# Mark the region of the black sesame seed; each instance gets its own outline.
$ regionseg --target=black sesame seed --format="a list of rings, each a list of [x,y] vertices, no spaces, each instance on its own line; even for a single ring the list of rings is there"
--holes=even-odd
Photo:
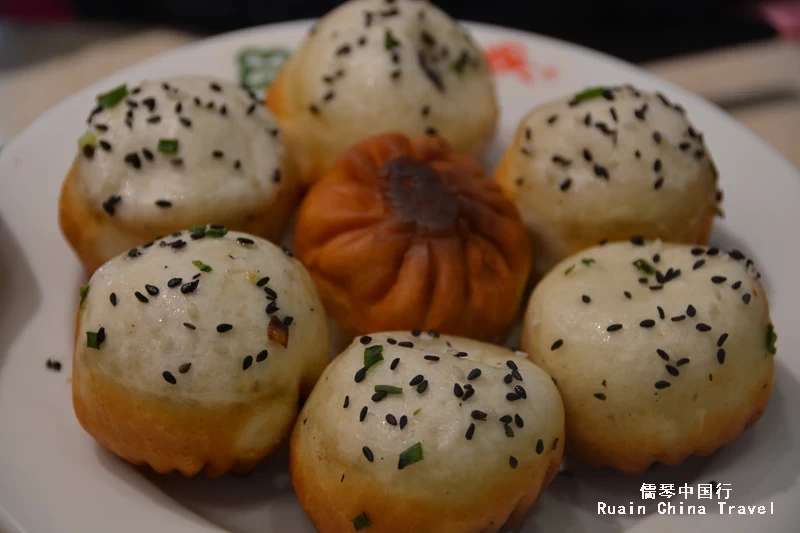
[[[734,283],[731,286],[732,289],[737,290],[741,287],[742,283],[742,281],[738,281]]]
[[[172,202],[167,200],[160,199],[155,202],[155,205],[161,208],[167,208],[172,207]]]
[[[515,414],[514,416],[514,420],[515,424],[518,428],[523,428],[524,426],[524,421],[520,415],[519,414]]]
[[[703,323],[699,323],[696,325],[696,329],[701,332],[707,332],[713,329],[709,326]]]
[[[371,398],[375,403],[379,402],[384,399],[387,395],[387,393],[383,391],[378,391],[373,394]]]
[[[512,469],[516,469],[518,465],[518,460],[513,456],[509,456],[509,464]]]
[[[262,362],[267,359],[268,355],[268,351],[266,350],[262,350],[257,354],[256,358],[256,362]]]
[[[252,364],[253,363],[253,359],[252,355],[248,355],[243,358],[242,368],[243,370],[247,370]]]
[[[723,333],[719,338],[717,342],[717,346],[720,347],[722,347],[729,335],[727,333]]]
[[[399,426],[401,430],[406,426],[408,419],[406,415],[402,415],[399,422]]]
[[[148,117],[146,121],[151,124],[155,124],[160,123],[161,119],[161,115],[155,115]]]
[[[716,284],[720,284],[725,282],[727,279],[726,277],[722,276],[713,276],[711,279],[712,283]]]
[[[705,156],[705,151],[702,149],[697,149],[696,151],[695,149],[694,155],[695,159],[700,160]]]
[[[527,394],[525,389],[520,385],[515,385],[514,389],[517,395],[523,399],[527,399]]]
[[[192,124],[192,121],[189,119],[185,117],[180,117],[179,121],[180,121],[181,124],[187,128],[191,128]]]
[[[181,284],[182,282],[182,278],[173,278],[169,280],[167,284],[169,288],[174,288]]]
[[[319,108],[314,104],[310,104],[309,107],[309,111],[314,115],[318,115],[319,113]]]
[[[479,410],[473,410],[471,413],[471,417],[476,420],[482,421],[486,420],[487,416],[487,414],[486,413]]]
[[[146,292],[152,296],[155,296],[159,294],[159,290],[158,287],[148,284],[145,285]]]
[[[125,162],[130,165],[137,170],[141,168],[141,161],[137,153],[132,152],[127,154],[124,158]]]
[[[550,125],[554,124],[558,119],[560,117],[556,114],[552,114],[554,115],[550,115],[547,119],[547,123]],[[528,139],[530,138],[529,136]]]
[[[655,190],[657,190],[661,189],[664,183],[664,178],[662,177],[660,177],[655,181],[653,186]]]
[[[149,299],[140,292],[139,291],[135,291],[135,296],[140,302],[144,303],[148,303],[149,301]]]
[[[361,410],[360,413],[359,418],[360,422],[363,422],[365,419],[368,412],[368,406],[365,405]]]
[[[221,158],[225,155],[224,154],[221,150],[215,150],[212,152],[212,156],[217,159]]]
[[[551,351],[553,351],[559,349],[563,344],[563,339],[557,339],[551,346]]]
[[[362,366],[355,374],[354,379],[356,383],[360,383],[365,378],[366,374],[366,368]]]
[[[465,435],[466,440],[472,440],[475,430],[475,425],[474,423],[470,423]]]
[[[639,149],[635,150],[634,154],[637,159],[640,159],[641,157],[641,153]]]
[[[739,261],[745,258],[745,256],[740,250],[734,249],[729,252],[729,256],[735,260]]]
[[[679,367],[689,363],[691,361],[687,358],[682,358],[677,361],[676,366],[678,366]]]
[[[285,316],[283,320],[283,324],[286,326],[290,326],[293,322],[293,317],[291,316]]]
[[[597,177],[600,178],[608,180],[609,178],[609,174],[607,169],[601,165],[595,164],[593,167],[594,172]]]
[[[511,423],[513,419],[512,419],[511,415],[505,415],[499,418],[499,419],[501,423],[507,424]]]
[[[696,316],[696,310],[693,305],[690,304],[687,306],[686,313],[689,317],[692,317]]]
[[[519,397],[517,394],[513,393],[507,393],[506,395],[506,399],[509,401],[515,401],[519,399]]]
[[[224,323],[220,323],[216,328],[217,332],[222,333],[230,331],[234,327],[230,324]]]
[[[506,384],[510,384],[513,380],[513,378],[512,374],[509,374],[505,375],[503,380]]]
[[[416,375],[409,383],[410,386],[416,386],[421,383],[424,379],[424,375]]]
[[[373,453],[370,449],[369,447],[365,446],[361,449],[366,459],[371,463],[374,461],[374,457]]]
[[[392,362],[390,366],[391,371],[392,370],[395,370],[397,367],[400,361],[400,359],[399,358],[395,358]]]
[[[654,131],[652,135],[652,137],[654,141],[656,144],[660,144],[662,139],[662,136],[660,132],[656,131]]]
[[[130,258],[135,258],[141,256],[142,254],[138,249],[134,248],[130,250],[129,249],[127,256]]]
[[[414,344],[412,342],[406,341],[402,341],[397,343],[398,346],[408,348],[413,348]],[[435,359],[438,360],[438,357]]]
[[[173,375],[173,374],[168,371],[165,371],[161,373],[164,380],[173,385],[177,383],[176,379]]]
[[[419,394],[423,393],[427,390],[429,382],[427,380],[423,380],[416,389]]]
[[[645,242],[643,237],[641,236],[632,236],[630,239],[631,244],[635,245],[636,246],[644,246]]]
[[[277,293],[273,289],[269,287],[264,287],[264,291],[268,299],[273,300],[274,300],[278,297]]]
[[[605,401],[606,399],[606,395],[603,393],[594,393],[593,396],[598,399],[602,401]]]
[[[241,161],[238,159],[237,158],[234,162],[234,168],[238,170],[239,169],[241,168]]]
[[[700,268],[705,264],[705,260],[703,259],[699,259],[701,260],[696,261],[691,269],[696,270]]]
[[[572,179],[568,177],[567,177],[560,183],[559,187],[561,191],[567,191],[570,187],[572,183]]]
[[[455,354],[455,357],[461,358],[469,356],[467,352],[460,351]]]
[[[518,368],[515,362],[511,360],[507,360],[506,364],[508,368],[513,370],[517,370]]]
[[[624,295],[627,299],[631,299],[632,297],[631,293],[628,291],[624,291]]]
[[[660,318],[661,319],[663,320],[665,317],[665,313],[663,309],[659,306],[657,306],[657,310]]]
[[[655,388],[661,390],[659,389],[664,389],[672,385],[668,382],[662,380],[655,383]]]
[[[385,418],[385,419],[389,424],[393,426],[397,426],[398,424],[397,420],[394,415],[390,414],[387,414]]]
[[[650,328],[654,326],[655,325],[655,321],[651,319],[647,319],[642,321],[641,321],[639,325],[644,328]]]
[[[537,441],[536,448],[536,453],[538,454],[542,454],[544,450],[544,444],[542,439],[540,439]]]
[[[677,322],[684,320],[686,317],[685,315],[679,315],[674,317],[672,317],[670,321]]]
[[[607,331],[610,332],[618,331],[618,330],[622,329],[623,326],[620,324],[612,324],[607,327]]]
[[[506,436],[510,438],[514,438],[514,434],[513,430],[509,424],[504,424],[504,428]]]
[[[459,398],[460,398],[464,395],[464,391],[461,386],[457,383],[455,383],[454,386],[454,395]]]
[[[751,297],[750,293],[744,293],[746,294],[742,295],[742,300],[745,304],[749,304]]]
[[[110,301],[110,303],[113,305],[111,306],[116,306],[117,302],[117,298],[115,293],[112,292],[109,297]]]
[[[669,356],[664,350],[660,349],[656,349],[657,354],[664,360],[667,361],[669,361]]]
[[[193,324],[186,322],[184,322],[183,325],[187,328],[191,330],[196,330],[196,328]]]
[[[523,381],[523,379],[519,371],[515,369],[516,370],[512,370],[511,375],[512,377],[518,381]]]
[[[698,247],[691,249],[691,254],[695,256],[698,256],[703,254],[704,252],[705,254],[705,249]]]
[[[426,360],[435,362],[440,360],[440,358],[439,356],[431,355],[425,355],[424,358]],[[399,344],[402,345],[402,343]]]
[[[252,239],[241,237],[237,237],[236,241],[237,241],[238,244],[243,245],[251,245],[255,243]]]
[[[715,256],[719,254],[719,248],[713,247],[711,248],[710,248],[706,251],[706,255],[711,256]]]
[[[474,380],[481,376],[481,370],[477,368],[471,370],[468,375],[468,380]]]
[[[427,117],[430,113],[430,106],[426,105],[424,106],[423,106],[421,110],[421,114],[423,117]]]
[[[665,365],[665,367],[669,374],[673,376],[678,376],[679,372],[677,368],[676,368],[671,365]]]
[[[726,353],[724,349],[720,348],[717,352],[717,359],[720,364],[723,364],[725,360]]]

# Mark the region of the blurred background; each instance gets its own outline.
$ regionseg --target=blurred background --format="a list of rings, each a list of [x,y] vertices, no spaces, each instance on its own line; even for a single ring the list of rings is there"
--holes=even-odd
[[[760,134],[800,167],[800,0],[755,1],[733,0],[635,0],[475,1],[433,0],[438,5],[457,18],[506,26],[548,35],[594,48],[637,64],[717,103]],[[317,0],[143,0],[117,2],[108,0],[0,0],[0,145],[8,142],[37,116],[77,90],[121,68],[164,51],[213,34],[261,24],[321,16],[341,2]]]

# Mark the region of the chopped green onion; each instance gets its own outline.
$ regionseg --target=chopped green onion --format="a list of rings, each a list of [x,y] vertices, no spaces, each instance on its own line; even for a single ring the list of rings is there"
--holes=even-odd
[[[468,57],[466,53],[463,53],[452,65],[452,69],[459,75],[464,72],[468,62]]]
[[[355,531],[359,531],[363,529],[369,528],[372,524],[366,513],[362,513],[351,520],[355,529]]]
[[[373,366],[379,362],[383,360],[383,346],[378,345],[365,348],[364,353],[364,367],[367,371]]]
[[[421,412],[422,408],[420,408],[416,409],[413,413],[412,412],[413,416],[416,416]]]
[[[377,392],[384,392],[388,394],[402,394],[402,388],[389,385],[375,385],[374,389],[376,393]]]
[[[581,263],[587,266],[591,266],[590,265],[595,263],[596,261],[592,258],[583,258],[582,260],[581,258]]]
[[[775,355],[777,351],[775,344],[778,337],[775,331],[774,327],[771,323],[767,325],[766,340],[766,346],[767,350],[771,355]]]
[[[179,141],[176,139],[159,139],[158,150],[163,153],[177,153],[179,148]]]
[[[125,98],[128,94],[127,86],[124,84],[106,93],[101,94],[96,97],[97,103],[104,108],[112,108]]]
[[[571,265],[571,266],[567,268],[564,272],[564,274],[565,276],[570,274],[575,268],[575,265]]]
[[[228,231],[228,229],[224,227],[222,228],[211,228],[205,231],[206,235],[213,238],[220,238],[226,235]]]
[[[421,442],[418,442],[407,449],[400,454],[398,464],[398,469],[401,470],[410,465],[423,460],[424,458],[423,450]]]
[[[639,259],[635,260],[632,264],[638,269],[648,275],[651,275],[655,273],[654,267],[644,259]]]
[[[80,300],[79,309],[83,311],[85,304],[85,300],[89,292],[89,285],[85,285],[80,287],[80,291],[79,292],[80,296]]]
[[[100,349],[100,344],[102,343],[102,339],[98,342],[98,332],[86,331],[87,339],[87,347],[92,348],[98,350]]]
[[[593,87],[576,94],[573,98],[570,103],[574,105],[602,96],[606,90],[609,90],[605,87]]]
[[[200,225],[202,226],[195,226],[190,228],[189,231],[190,233],[194,233],[205,232],[206,230],[206,226],[204,225]]]
[[[195,266],[201,271],[204,272],[211,272],[213,268],[199,260],[193,260],[192,263]]]
[[[82,149],[86,147],[96,148],[98,146],[98,142],[97,138],[93,132],[85,132],[78,140],[78,146]]]
[[[391,50],[400,44],[394,37],[390,29],[385,30],[385,36],[384,43],[386,50]]]

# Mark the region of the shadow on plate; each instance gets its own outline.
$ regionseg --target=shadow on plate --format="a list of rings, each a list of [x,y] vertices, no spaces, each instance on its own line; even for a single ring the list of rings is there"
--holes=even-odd
[[[135,467],[118,458],[98,445],[96,451],[100,463],[138,492],[150,498],[157,505],[173,508],[184,517],[210,522],[232,533],[262,533],[266,531],[285,531],[313,533],[315,530],[298,504],[291,485],[288,472],[288,443],[284,443],[275,453],[248,475],[227,475],[212,480],[201,475],[190,479],[176,473],[161,475],[146,467]]]
[[[35,314],[41,304],[42,294],[31,267],[27,262],[20,246],[0,215],[0,371],[12,346],[15,342],[18,334],[23,330],[24,326]]]

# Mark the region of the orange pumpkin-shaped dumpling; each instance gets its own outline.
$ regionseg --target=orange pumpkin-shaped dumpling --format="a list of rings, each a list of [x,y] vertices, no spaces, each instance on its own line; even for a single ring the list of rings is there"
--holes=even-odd
[[[503,196],[497,185],[486,177],[479,163],[467,156],[453,153],[445,140],[434,136],[411,140],[397,133],[374,136],[349,148],[321,181],[311,189],[300,207],[295,233],[294,252],[308,268],[328,309],[347,335],[402,329],[428,329],[485,340],[498,340],[507,330],[517,312],[531,267],[531,248],[515,206]]]

